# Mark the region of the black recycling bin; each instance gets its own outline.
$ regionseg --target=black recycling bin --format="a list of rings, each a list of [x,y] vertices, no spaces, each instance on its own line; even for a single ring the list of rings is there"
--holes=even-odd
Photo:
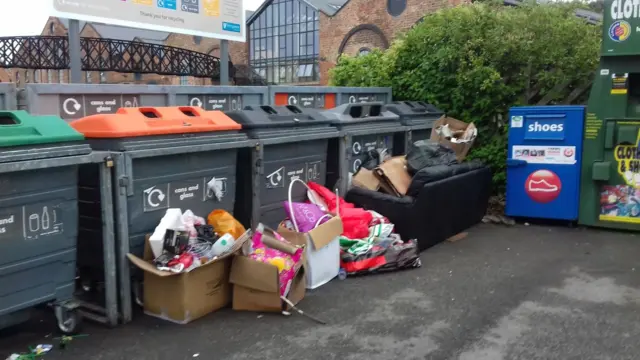
[[[255,140],[254,148],[240,151],[237,180],[238,184],[235,215],[246,225],[254,226],[260,222],[275,228],[286,216],[283,204],[288,198],[289,187],[294,180],[311,181],[324,185],[326,181],[327,147],[330,139],[337,138],[339,133],[319,111],[290,105],[281,107],[262,105],[264,106],[247,106],[244,110],[227,112],[228,116],[241,125],[249,138]],[[306,192],[305,186],[293,186],[292,193],[292,201],[304,201]]]
[[[344,195],[348,189],[349,174],[355,174],[367,159],[369,151],[376,150],[380,152],[386,150],[388,154],[393,155],[402,154],[395,149],[393,139],[395,133],[405,133],[405,127],[401,125],[398,115],[384,109],[383,103],[378,102],[358,103],[341,105],[333,109],[323,111],[323,115],[328,118],[340,133],[340,139],[329,148],[328,169],[330,176],[328,180],[329,185],[335,183],[340,193]]]

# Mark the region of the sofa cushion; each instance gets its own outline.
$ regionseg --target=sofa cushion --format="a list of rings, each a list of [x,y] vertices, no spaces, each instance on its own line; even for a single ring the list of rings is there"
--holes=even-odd
[[[474,161],[465,162],[460,164],[448,165],[440,165],[423,168],[417,172],[414,176],[407,192],[407,195],[416,197],[426,184],[464,173],[480,168],[484,166],[482,162],[474,160]]]

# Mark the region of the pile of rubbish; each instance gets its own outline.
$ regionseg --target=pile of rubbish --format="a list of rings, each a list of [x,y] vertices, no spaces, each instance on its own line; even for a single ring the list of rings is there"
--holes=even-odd
[[[207,216],[207,220],[194,214],[190,209],[181,214],[181,209],[168,209],[165,215],[149,239],[149,243],[154,256],[153,263],[158,270],[181,273],[190,271],[231,252],[236,241],[242,237],[246,232],[245,228],[230,214],[223,210],[214,210]]]
[[[322,185],[312,182],[307,182],[307,202],[302,203],[290,202],[283,203],[289,217],[280,224],[280,228],[292,231],[308,232],[335,216],[339,216],[343,225],[343,230],[339,237],[340,253],[340,276],[359,275],[421,266],[417,245],[414,240],[403,241],[398,234],[394,233],[394,225],[385,217],[376,212],[359,208],[345,200]]]

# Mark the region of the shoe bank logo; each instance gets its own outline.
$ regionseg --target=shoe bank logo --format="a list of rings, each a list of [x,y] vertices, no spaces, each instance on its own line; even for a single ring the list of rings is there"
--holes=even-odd
[[[539,170],[530,174],[525,181],[525,191],[527,194],[533,201],[541,203],[548,203],[556,199],[560,194],[562,186],[560,179],[554,172],[547,170]]]
[[[528,139],[560,140],[564,139],[564,122],[556,119],[552,120],[533,120],[527,121],[526,125],[526,129],[525,138]]]

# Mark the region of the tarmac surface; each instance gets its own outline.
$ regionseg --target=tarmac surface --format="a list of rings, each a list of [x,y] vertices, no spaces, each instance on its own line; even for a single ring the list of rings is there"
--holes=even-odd
[[[330,360],[457,359],[461,360],[542,359],[638,359],[640,355],[640,237],[630,233],[538,226],[505,227],[493,225],[480,225],[469,231],[469,236],[454,243],[443,243],[422,253],[423,268],[388,274],[336,280],[312,292],[299,304],[302,309],[325,320],[329,325],[320,325],[306,318],[294,314],[289,317],[277,314],[238,313],[228,310],[218,312],[184,326],[176,325],[139,314],[131,324],[112,329],[85,322],[84,331],[88,336],[74,340],[66,350],[55,349],[41,359],[115,360],[120,359],[153,360],[209,359],[234,360],[273,360],[277,359]],[[55,327],[49,315],[46,320],[35,318],[28,323],[0,332],[0,359],[38,344],[54,344],[52,332]]]

